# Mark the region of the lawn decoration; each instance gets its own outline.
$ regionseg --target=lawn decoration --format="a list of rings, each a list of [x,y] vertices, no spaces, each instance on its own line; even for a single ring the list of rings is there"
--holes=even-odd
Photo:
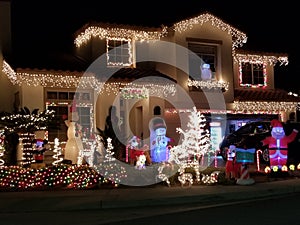
[[[201,180],[203,183],[208,185],[218,183],[219,175],[222,172],[220,171],[214,171],[210,174],[204,174],[201,179]]]
[[[230,145],[227,151],[227,160],[225,166],[225,177],[228,179],[237,179],[238,177],[239,167],[241,165],[236,162],[236,147],[234,145]]]
[[[268,145],[269,156],[270,166],[270,170],[267,171],[269,171],[274,170],[272,169],[277,168],[281,170],[284,165],[287,165],[288,153],[288,144],[292,142],[296,137],[298,133],[298,130],[294,129],[290,135],[286,136],[281,122],[275,119],[271,121],[271,125],[272,129],[271,132],[271,136],[267,137],[263,140],[262,139],[262,144],[263,146]]]
[[[46,150],[46,146],[45,146],[48,142],[47,140],[39,139],[34,139],[33,142],[33,156],[34,162],[39,163],[43,163],[44,159],[44,154]]]
[[[180,167],[178,171],[179,173],[178,180],[179,180],[181,184],[181,188],[182,187],[187,183],[188,183],[188,186],[192,186],[193,182],[193,177],[192,173],[189,173],[185,172],[185,168],[181,167],[181,169]]]
[[[132,165],[135,165],[140,155],[144,155],[146,159],[145,163],[151,164],[151,160],[149,152],[149,148],[148,145],[144,144],[145,145],[141,146],[141,139],[136,136],[133,136],[128,142],[128,143],[126,146],[126,162],[128,162]]]
[[[168,187],[172,186],[170,184],[169,178],[164,172],[163,174],[163,170],[166,166],[163,162],[162,165],[161,164],[158,168],[158,175],[156,177],[156,182],[158,182],[158,179],[162,181],[167,183]]]
[[[169,157],[169,143],[171,139],[172,138],[166,137],[166,133],[167,127],[163,118],[159,117],[155,117],[150,120],[149,124],[150,134],[150,151],[152,162],[159,163],[168,161]]]
[[[248,185],[253,184],[255,183],[254,179],[250,178],[249,172],[248,169],[248,164],[253,163],[254,163],[254,160],[255,148],[245,149],[241,148],[237,148],[235,149],[236,153],[236,163],[238,163],[241,165],[240,168],[240,177],[238,178],[236,183],[240,185]]]
[[[76,124],[79,119],[79,116],[76,107],[76,103],[74,99],[73,102],[70,108],[70,116],[68,120],[65,120],[65,123],[68,128],[67,132],[67,136],[68,138],[65,146],[64,159],[71,160],[73,164],[77,164],[80,150],[83,149],[83,145],[80,137],[76,137]]]
[[[145,162],[146,164],[146,156],[143,154],[142,154],[138,156],[137,159],[136,163],[135,168],[140,170],[142,169],[146,169]]]

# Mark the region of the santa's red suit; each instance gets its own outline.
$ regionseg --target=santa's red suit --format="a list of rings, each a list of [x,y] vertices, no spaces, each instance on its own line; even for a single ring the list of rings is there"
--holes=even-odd
[[[268,145],[270,165],[271,169],[275,166],[276,166],[281,169],[283,165],[287,165],[288,153],[288,144],[292,142],[296,137],[298,132],[299,131],[294,129],[290,135],[286,136],[281,123],[277,120],[272,120],[271,123],[272,129],[272,133],[271,131],[272,136],[266,137],[262,142],[263,145]]]

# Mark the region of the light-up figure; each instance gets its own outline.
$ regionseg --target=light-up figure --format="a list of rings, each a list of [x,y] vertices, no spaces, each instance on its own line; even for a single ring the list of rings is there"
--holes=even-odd
[[[64,155],[64,159],[71,160],[73,165],[77,163],[80,150],[83,150],[83,145],[80,137],[76,137],[76,124],[79,119],[79,116],[76,107],[75,99],[70,108],[70,117],[69,119],[64,121],[67,127],[68,127],[67,134],[68,139],[66,143]]]
[[[167,161],[169,157],[169,150],[168,146],[171,139],[168,137],[166,137],[166,130],[167,130],[165,122],[162,118],[158,117],[156,117],[151,120],[149,124],[150,134],[150,146],[151,156],[152,162],[157,162],[155,163],[163,162]]]
[[[212,78],[212,72],[210,68],[210,65],[205,63],[201,66],[201,79],[204,80],[211,80]]]
[[[296,137],[298,133],[298,130],[294,129],[290,135],[286,136],[282,125],[280,121],[274,119],[271,122],[272,129],[271,134],[273,136],[266,137],[263,141],[262,139],[262,144],[263,146],[268,145],[269,156],[271,171],[275,167],[281,169],[283,165],[287,166],[288,152],[288,144],[292,142]]]

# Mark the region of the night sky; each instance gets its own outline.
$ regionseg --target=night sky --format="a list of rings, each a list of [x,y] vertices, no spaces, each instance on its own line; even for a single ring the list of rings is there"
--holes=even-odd
[[[56,69],[67,69],[62,65],[57,65],[54,59],[59,54],[64,55],[71,54],[74,48],[74,33],[85,24],[91,21],[157,27],[163,24],[167,26],[179,21],[193,17],[205,12],[209,12],[243,32],[248,36],[248,40],[242,49],[281,53],[288,53],[290,65],[276,68],[275,84],[277,88],[298,92],[300,87],[295,80],[300,73],[299,41],[296,34],[300,14],[297,10],[296,1],[283,1],[292,3],[285,4],[272,1],[268,4],[262,1],[239,1],[240,5],[229,3],[233,1],[202,1],[196,0],[174,1],[140,1],[139,4],[127,1],[114,1],[86,0],[79,3],[72,1],[43,0],[39,1],[12,0],[12,46],[14,61],[18,67],[38,68],[47,66]]]

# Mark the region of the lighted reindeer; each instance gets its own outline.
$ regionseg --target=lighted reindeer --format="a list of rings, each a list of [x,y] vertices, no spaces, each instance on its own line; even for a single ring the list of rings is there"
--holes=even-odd
[[[178,180],[180,181],[182,188],[187,182],[188,184],[189,188],[193,183],[193,174],[191,173],[187,173],[186,174],[185,169],[184,167],[180,167],[178,171],[179,173]]]
[[[167,183],[168,187],[172,186],[171,185],[169,179],[167,175],[163,173],[163,169],[165,168],[165,163],[161,163],[163,164],[159,166],[158,169],[158,175],[156,175],[156,182],[158,182],[158,179],[162,181]]]

